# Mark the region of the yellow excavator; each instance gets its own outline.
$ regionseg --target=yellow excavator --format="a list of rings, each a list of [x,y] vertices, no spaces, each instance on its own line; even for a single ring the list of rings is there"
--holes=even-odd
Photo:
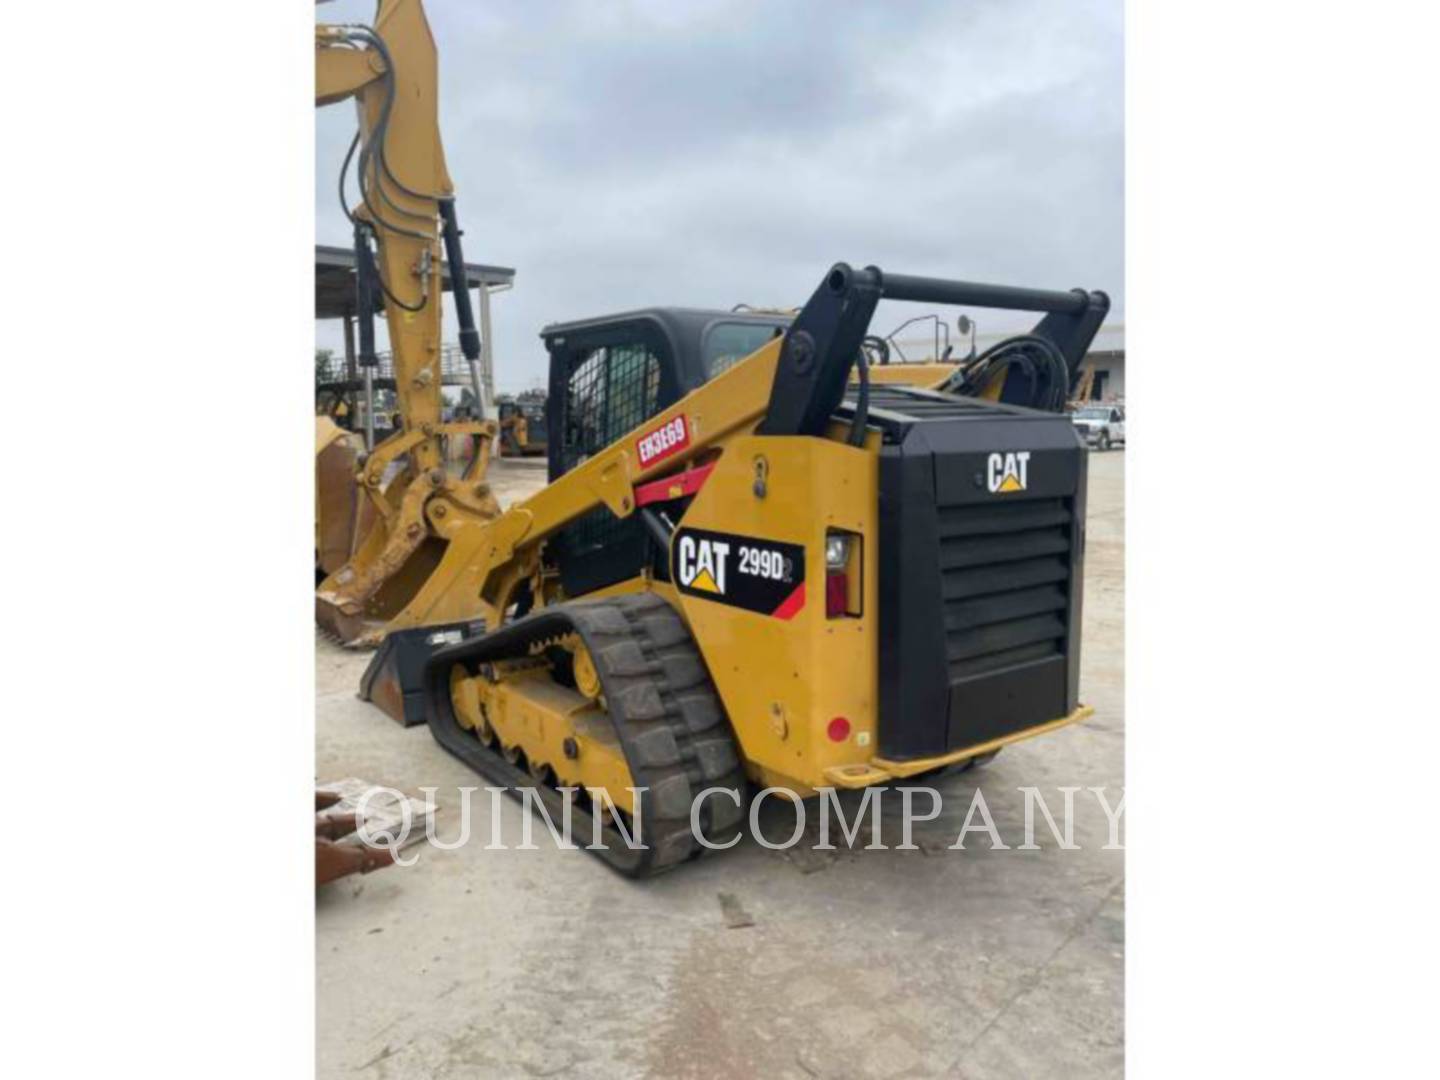
[[[483,478],[497,428],[491,420],[443,421],[441,389],[441,252],[453,268],[464,265],[453,187],[439,136],[437,55],[420,0],[380,0],[373,26],[316,25],[316,105],[354,100],[360,122],[341,171],[340,201],[353,227],[357,282],[358,360],[369,386],[376,365],[374,313],[376,296],[382,297],[392,354],[400,425],[367,455],[317,420],[317,565],[325,575],[316,592],[317,622],[346,643],[374,643],[388,626],[415,625],[414,609],[448,611],[442,597],[465,575],[464,564],[450,555],[451,542],[498,516],[498,506]],[[464,284],[452,288],[464,357],[473,365],[480,357],[480,339]],[[446,470],[444,442],[458,439],[474,442],[468,468],[458,477]],[[352,162],[360,201],[352,209],[344,188]],[[373,424],[374,391],[366,391],[365,422]],[[340,559],[346,527],[356,536]]]
[[[1103,292],[1034,290],[833,265],[798,312],[752,313],[659,308],[551,325],[541,332],[550,356],[546,488],[498,514],[479,469],[456,484],[439,462],[437,225],[460,266],[452,198],[433,124],[434,56],[417,0],[383,0],[375,28],[320,28],[317,102],[358,96],[362,115],[357,251],[363,266],[376,240],[405,424],[357,470],[380,519],[360,552],[320,586],[321,617],[346,630],[365,620],[386,630],[360,691],[404,724],[426,724],[442,748],[559,821],[570,818],[587,849],[627,876],[647,877],[738,841],[752,783],[806,797],[823,788],[864,788],[982,762],[1012,742],[1055,730],[1087,716],[1078,688],[1087,456],[1063,407],[1110,302]],[[934,374],[937,388],[886,375],[868,326],[881,299],[1039,313],[1033,329]],[[404,604],[377,600],[403,579]],[[404,471],[382,490],[381,478],[404,455]],[[410,155],[401,158],[402,99]],[[464,429],[488,440],[493,427]]]
[[[547,435],[545,421],[545,403],[543,398],[527,392],[516,398],[501,397],[497,402],[497,412],[499,420],[501,452],[504,456],[511,457],[544,456],[547,451]]]

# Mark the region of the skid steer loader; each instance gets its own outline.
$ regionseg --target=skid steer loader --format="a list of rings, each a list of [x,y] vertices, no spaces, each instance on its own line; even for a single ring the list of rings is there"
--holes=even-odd
[[[388,633],[365,675],[361,694],[407,724],[424,722],[444,749],[512,792],[531,787],[557,822],[569,807],[579,836],[604,836],[594,853],[627,875],[649,876],[738,839],[749,782],[809,795],[821,788],[878,785],[990,756],[1006,744],[1059,728],[1088,714],[1078,697],[1086,453],[1062,407],[1110,302],[1102,292],[1021,289],[854,269],[835,264],[797,315],[660,310],[551,326],[542,333],[550,355],[549,486],[464,536],[452,533],[449,552],[464,561],[443,607],[415,612],[422,626]],[[870,381],[867,330],[879,299],[1041,312],[1034,329],[990,350],[945,391]]]

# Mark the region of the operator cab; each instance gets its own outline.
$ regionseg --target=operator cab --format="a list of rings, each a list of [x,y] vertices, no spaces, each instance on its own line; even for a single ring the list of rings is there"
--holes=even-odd
[[[550,381],[547,411],[549,481],[553,481],[776,337],[783,335],[792,320],[791,315],[680,308],[654,308],[547,326],[540,332],[550,356]],[[647,561],[651,541],[639,518],[618,519],[601,506],[558,533],[552,546],[566,594],[574,596],[633,577]]]

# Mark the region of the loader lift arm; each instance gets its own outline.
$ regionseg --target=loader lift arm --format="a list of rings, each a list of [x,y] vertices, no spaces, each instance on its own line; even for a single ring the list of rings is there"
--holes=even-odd
[[[873,266],[857,271],[842,263],[835,265],[787,332],[765,419],[758,432],[767,435],[821,435],[845,394],[852,364],[865,361],[862,345],[879,299],[1043,312],[1045,316],[1029,334],[1000,343],[1013,349],[1021,342],[1033,343],[1063,362],[1063,371],[1057,373],[1052,411],[1058,411],[1078,377],[1084,356],[1110,307],[1106,294],[1078,289],[1066,292],[1022,288],[886,273]],[[962,390],[958,381],[948,389]],[[1003,356],[999,348],[988,352]]]

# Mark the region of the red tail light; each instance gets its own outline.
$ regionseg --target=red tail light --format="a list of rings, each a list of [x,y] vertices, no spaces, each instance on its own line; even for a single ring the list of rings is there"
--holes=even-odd
[[[826,602],[826,617],[833,618],[845,615],[847,610],[848,579],[844,570],[828,570],[826,576],[825,598]]]
[[[862,570],[861,547],[862,539],[859,534],[830,528],[826,533],[825,552],[825,597],[826,617],[832,619],[850,616],[858,617],[863,613],[859,596],[852,596],[852,592],[858,592]]]

